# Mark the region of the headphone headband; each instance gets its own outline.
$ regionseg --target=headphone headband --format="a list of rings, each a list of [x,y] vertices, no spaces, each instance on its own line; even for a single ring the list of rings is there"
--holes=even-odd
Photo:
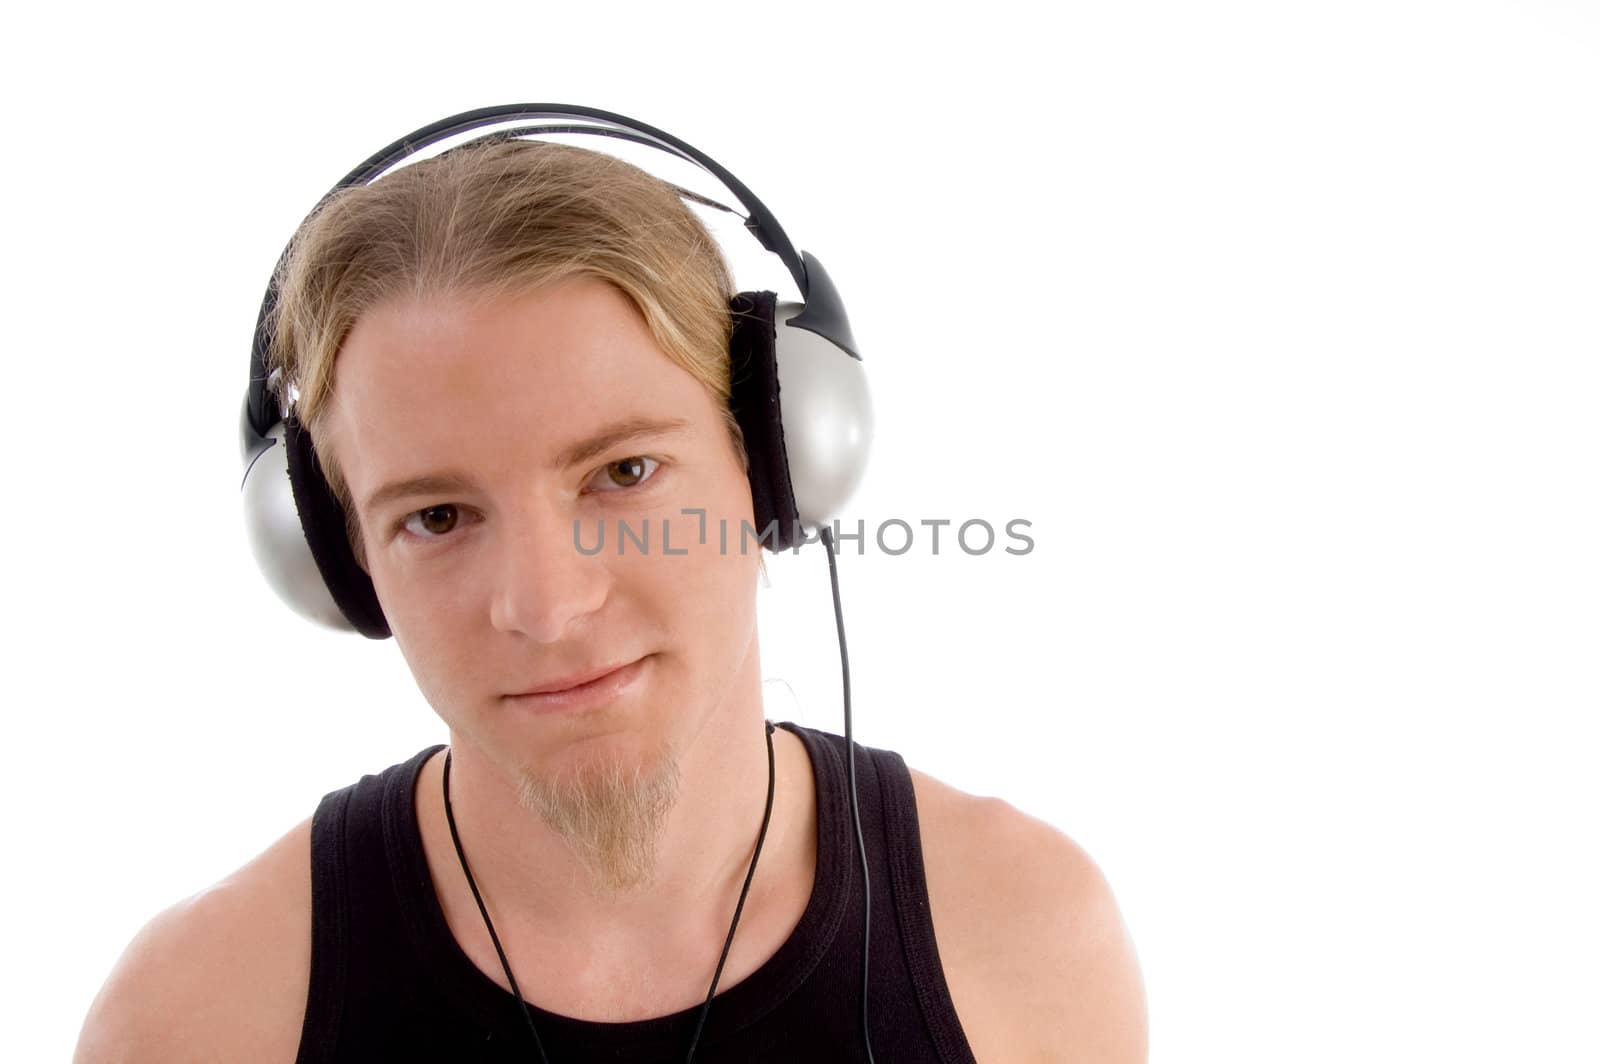
[[[512,121],[537,123],[503,135],[513,136],[570,133],[610,136],[653,147],[701,168],[718,179],[749,212],[746,225],[766,249],[778,255],[796,281],[803,299],[809,298],[806,270],[796,249],[770,210],[732,173],[692,145],[660,129],[612,112],[579,106],[535,103],[492,106],[456,114],[420,129],[377,152],[340,182],[336,189],[369,183],[403,160],[436,143],[476,129]]]

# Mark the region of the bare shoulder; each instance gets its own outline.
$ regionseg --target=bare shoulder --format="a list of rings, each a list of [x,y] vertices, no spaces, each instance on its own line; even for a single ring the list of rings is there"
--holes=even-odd
[[[309,976],[311,940],[310,819],[295,827],[254,860],[214,886],[180,902],[153,918],[129,944],[90,1008],[74,1055],[74,1064],[184,1064],[234,1059],[290,1064],[297,1055]]]
[[[1148,1057],[1144,989],[1134,951],[1106,879],[1088,855],[1062,832],[999,799],[969,795],[913,768],[930,910],[941,960],[958,1017],[979,1062],[1142,1062]]]

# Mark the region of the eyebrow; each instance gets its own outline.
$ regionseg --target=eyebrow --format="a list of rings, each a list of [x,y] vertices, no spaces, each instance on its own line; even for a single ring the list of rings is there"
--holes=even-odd
[[[554,468],[567,469],[591,460],[620,444],[647,437],[671,434],[687,428],[691,422],[681,418],[657,418],[637,416],[621,420],[603,428],[592,436],[568,445],[555,457]],[[423,475],[390,482],[370,493],[362,505],[362,512],[369,513],[375,508],[402,498],[424,495],[441,495],[462,493],[473,488],[471,478],[457,471]]]
[[[587,439],[571,444],[556,457],[555,468],[564,469],[590,461],[619,444],[641,438],[676,433],[689,427],[690,421],[682,418],[655,418],[644,416],[636,416],[613,423]]]

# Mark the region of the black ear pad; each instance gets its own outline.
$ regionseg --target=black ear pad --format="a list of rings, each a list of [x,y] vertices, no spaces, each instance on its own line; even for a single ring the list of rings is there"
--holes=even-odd
[[[286,455],[293,496],[305,537],[324,582],[346,618],[357,631],[370,638],[388,638],[391,633],[369,576],[358,564],[347,537],[344,512],[328,484],[310,436],[293,417],[285,422]]]
[[[731,406],[745,439],[756,532],[764,545],[775,551],[786,549],[798,539],[798,513],[792,486],[782,426],[776,353],[776,295],[771,291],[738,293],[729,303],[733,326],[730,344],[732,379]]]

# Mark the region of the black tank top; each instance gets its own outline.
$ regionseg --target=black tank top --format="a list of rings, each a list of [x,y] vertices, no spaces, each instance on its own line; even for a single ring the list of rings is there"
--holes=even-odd
[[[539,1058],[515,998],[476,967],[456,943],[440,908],[425,859],[415,812],[414,785],[423,763],[442,747],[435,747],[323,798],[312,826],[313,946],[308,1002],[297,1064],[337,1061],[528,1062]],[[863,896],[849,802],[843,737],[783,722],[807,747],[816,780],[818,838],[815,877],[809,903],[789,939],[756,971],[736,985],[719,987],[694,1056],[702,1064],[865,1061],[860,1035],[861,935]],[[976,1064],[948,994],[930,918],[914,793],[906,764],[897,753],[856,745],[859,810],[870,868],[872,893],[869,1018],[874,1056],[882,1064],[937,1062]],[[529,1006],[551,1064],[603,1061],[667,1064],[684,1059],[701,1006],[662,1017],[623,1023],[588,1022]]]

